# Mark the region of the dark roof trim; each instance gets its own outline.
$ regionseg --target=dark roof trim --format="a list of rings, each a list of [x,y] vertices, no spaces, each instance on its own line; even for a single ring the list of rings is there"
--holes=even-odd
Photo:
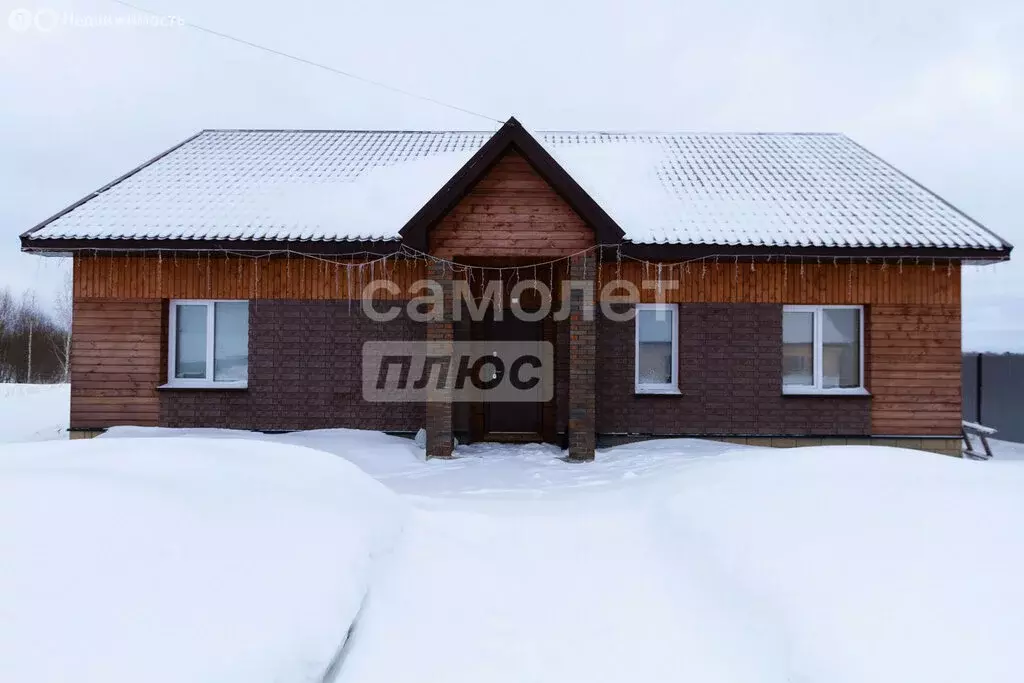
[[[187,144],[201,135],[206,131],[200,131],[151,158],[130,171],[110,182],[55,214],[49,217],[20,235],[23,250],[25,250],[26,239],[33,233],[39,230],[106,191]]]
[[[256,255],[287,251],[300,254],[326,256],[364,255],[371,254],[381,256],[394,253],[401,249],[401,242],[397,240],[383,241],[303,241],[269,240],[129,239],[31,239],[26,235],[21,235],[21,245],[24,252],[55,256],[67,256],[76,251],[121,254],[132,252],[144,252],[165,251],[178,253],[220,251],[236,254]]]
[[[66,256],[77,251],[116,254],[162,251],[182,253],[220,251],[236,254],[256,255],[288,251],[299,254],[323,256],[356,256],[393,254],[401,251],[403,243],[397,240],[377,241],[298,241],[276,240],[196,240],[174,239],[167,240],[57,239],[31,240],[22,235],[22,251],[54,256]],[[964,248],[844,247],[778,247],[733,245],[639,244],[625,242],[619,245],[622,255],[645,260],[670,262],[712,257],[745,261],[775,258],[859,260],[904,258],[908,260],[921,259],[958,260],[981,264],[1008,260],[1012,247],[1002,250]],[[616,245],[605,245],[602,250],[604,260],[615,260],[617,250]]]
[[[667,261],[686,260],[710,257],[735,258],[748,261],[779,257],[792,258],[853,260],[905,258],[909,260],[920,259],[926,263],[928,259],[957,260],[979,263],[992,263],[1009,260],[1012,246],[1001,249],[917,247],[816,247],[720,245],[648,244],[624,243],[621,247],[622,254],[649,261]]]
[[[616,244],[622,241],[625,232],[515,118],[511,117],[437,192],[407,223],[400,231],[404,242],[411,247],[423,251],[427,250],[427,232],[465,196],[509,150],[518,151],[542,178],[547,181],[580,217],[595,231],[596,241],[603,244]]]

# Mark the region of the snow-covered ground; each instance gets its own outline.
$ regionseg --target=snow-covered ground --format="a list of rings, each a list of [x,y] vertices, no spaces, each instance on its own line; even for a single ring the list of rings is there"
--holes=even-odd
[[[248,440],[113,439],[2,446],[0,455],[0,681],[27,683],[184,683],[288,683],[320,680],[344,643],[382,553],[390,549],[405,520],[407,504],[345,460],[316,450]]]
[[[871,447],[832,447],[725,456],[678,479],[679,488],[664,504],[676,539],[699,554],[760,616],[784,646],[793,680],[842,682],[929,681],[1024,681],[1024,653],[1018,640],[1024,629],[1024,467],[1019,463],[959,460],[906,450]]]
[[[1000,460],[1024,460],[1024,444],[996,439],[990,439],[989,444],[993,454],[993,458]],[[981,446],[978,441],[977,437],[973,437],[977,448],[981,451]]]
[[[411,502],[414,509],[395,548],[377,572],[338,681],[364,683],[399,681],[606,681],[666,679],[712,681],[1017,681],[1024,671],[1018,636],[1024,632],[1024,584],[1018,579],[1024,555],[1024,463],[973,462],[907,450],[867,447],[834,447],[780,450],[752,448],[698,440],[663,440],[603,450],[593,465],[568,464],[553,447],[478,445],[460,448],[458,460],[424,463],[421,450],[407,440],[349,429],[248,438],[320,448],[346,458]],[[194,431],[125,429],[106,437],[197,435]]]
[[[1024,581],[1024,461],[977,462],[878,446],[764,449],[697,440],[661,440],[602,450],[592,464],[567,464],[551,446],[464,445],[455,460],[426,462],[414,442],[373,432],[330,430],[268,436],[225,430],[117,429],[90,443],[0,446],[0,547],[12,549],[0,570],[0,680],[66,680],[86,662],[97,677],[76,675],[74,680],[316,681],[355,618],[355,627],[332,681],[347,683],[586,681],[816,682],[1019,681],[1024,675]]]
[[[0,443],[9,442],[36,441],[66,438],[68,425],[69,413],[70,389],[68,384],[20,384],[0,383]]]

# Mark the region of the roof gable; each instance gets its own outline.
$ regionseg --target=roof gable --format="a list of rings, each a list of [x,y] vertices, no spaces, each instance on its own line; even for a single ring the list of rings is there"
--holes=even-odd
[[[553,258],[571,255],[595,246],[595,232],[534,169],[516,150],[508,150],[487,172],[471,190],[428,231],[428,251],[432,255],[444,258]]]
[[[427,250],[427,232],[461,201],[498,161],[511,151],[519,153],[530,165],[593,230],[598,244],[619,244],[625,232],[555,159],[513,116],[467,161],[404,226],[400,231],[403,242],[414,249]]]

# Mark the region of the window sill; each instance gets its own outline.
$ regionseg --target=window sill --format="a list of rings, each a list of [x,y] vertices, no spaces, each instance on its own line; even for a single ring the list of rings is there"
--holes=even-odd
[[[635,395],[659,395],[678,396],[683,394],[677,387],[647,387],[637,386],[635,389]]]
[[[842,389],[821,389],[798,387],[783,387],[782,394],[785,396],[820,396],[827,397],[831,396],[844,397],[867,397],[872,395],[866,388]]]
[[[201,381],[199,382],[169,382],[157,387],[158,390],[245,390],[249,387],[246,381],[224,382]]]

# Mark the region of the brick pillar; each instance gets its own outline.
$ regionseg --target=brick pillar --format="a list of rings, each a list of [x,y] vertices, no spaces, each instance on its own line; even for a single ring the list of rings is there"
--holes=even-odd
[[[430,388],[431,396],[426,405],[426,458],[450,458],[454,449],[451,392],[450,385],[442,389]],[[444,293],[444,310],[427,324],[426,336],[431,354],[451,355],[454,337],[453,312],[453,286],[450,270],[440,263],[434,263],[430,266],[428,278],[440,284]]]
[[[589,291],[583,291],[577,287],[570,289],[569,348],[569,386],[568,459],[575,461],[592,461],[595,455],[596,367],[596,331],[594,293],[594,284],[596,269],[596,255],[592,253],[573,257],[570,268],[570,280],[589,282]]]

